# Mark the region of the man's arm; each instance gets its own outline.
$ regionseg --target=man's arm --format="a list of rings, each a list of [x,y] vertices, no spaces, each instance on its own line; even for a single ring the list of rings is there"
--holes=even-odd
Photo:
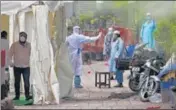
[[[13,43],[10,48],[8,52],[8,62],[10,63],[7,63],[11,65],[12,63],[12,59],[14,54],[14,50],[15,46],[14,48],[15,44],[16,43]]]
[[[153,31],[155,31],[156,27],[156,23],[153,19]]]
[[[115,55],[115,58],[119,58],[122,54],[124,50],[124,42],[122,41],[118,42],[120,43],[119,46],[119,47]]]
[[[82,43],[80,44],[85,43],[93,42],[99,39],[102,35],[102,33],[99,33],[99,35],[95,37],[91,37],[82,35],[78,36],[79,43]]]

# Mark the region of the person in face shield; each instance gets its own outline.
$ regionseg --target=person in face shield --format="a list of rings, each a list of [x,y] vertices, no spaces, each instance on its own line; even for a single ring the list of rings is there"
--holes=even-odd
[[[154,20],[152,18],[150,13],[147,13],[146,16],[146,20],[144,24],[142,26],[140,34],[140,37],[143,43],[148,43],[147,46],[149,48],[155,48],[155,40],[153,36],[153,33],[156,28],[156,24]]]
[[[107,35],[105,36],[104,43],[103,54],[105,58],[106,59],[110,58],[111,46],[112,39],[113,37],[113,28],[109,28],[108,31]],[[112,71],[110,75],[112,76],[110,76],[112,81],[114,78],[113,77],[114,73],[113,75]]]
[[[111,73],[115,73],[116,77],[116,78],[118,85],[114,86],[117,87],[123,87],[123,71],[118,70],[117,68],[116,70],[116,59],[118,59],[124,57],[124,47],[125,49],[124,45],[124,41],[120,38],[120,32],[118,31],[114,31],[113,38],[111,45],[111,52],[109,60],[109,70]]]
[[[107,35],[105,37],[104,42],[104,46],[103,55],[107,58],[111,57],[110,56],[111,44],[111,43],[113,35],[113,28],[109,28],[108,31]]]
[[[20,96],[20,88],[21,74],[23,75],[25,90],[25,94],[26,100],[28,100],[32,98],[29,93],[30,85],[29,79],[30,77],[30,61],[31,49],[31,45],[28,41],[27,43],[27,34],[24,32],[20,32],[19,35],[19,41],[13,43],[10,48],[9,53],[10,66],[13,67],[14,71],[15,85],[15,96],[14,100],[19,100]]]
[[[74,73],[74,84],[75,88],[83,88],[83,86],[81,84],[81,80],[80,76],[82,75],[82,55],[81,51],[82,51],[81,45],[84,43],[94,42],[95,41],[99,39],[102,35],[101,31],[97,37],[91,37],[85,36],[81,34],[80,33],[80,28],[79,26],[75,26],[73,27],[73,31],[72,35],[68,36],[66,39],[66,44],[68,47],[69,52],[69,56],[71,63]]]

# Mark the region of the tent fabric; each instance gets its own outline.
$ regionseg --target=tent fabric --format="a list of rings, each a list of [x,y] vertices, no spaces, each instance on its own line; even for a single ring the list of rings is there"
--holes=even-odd
[[[61,98],[67,96],[73,96],[72,83],[73,78],[73,74],[69,60],[67,49],[64,43],[66,35],[66,31],[64,9],[57,10],[56,16],[56,25],[57,23],[56,30],[56,39],[57,47],[56,64],[54,64],[54,55],[49,37],[48,20],[48,12],[57,9],[59,2],[55,7],[51,5],[49,7],[49,3],[54,1],[43,2],[48,6],[44,5],[34,6],[32,7],[34,8],[28,7],[37,2],[31,1],[26,1],[28,2],[22,1],[1,1],[1,14],[5,14],[10,16],[9,23],[9,45],[18,40],[19,32],[25,30],[28,34],[28,41],[31,42],[32,49],[31,62],[31,78],[30,80],[32,85],[32,89],[34,97],[34,104],[46,104],[54,102],[58,104],[59,102],[59,97]],[[12,86],[14,92],[14,80],[12,68],[10,68],[11,80],[11,88]],[[48,8],[52,6],[53,10]],[[56,71],[54,70],[54,66],[56,66]],[[33,14],[29,14],[31,10]],[[56,73],[59,75],[57,79]]]
[[[39,3],[39,1],[1,1],[1,14],[5,14],[9,15],[19,13],[17,12],[23,11],[25,12],[31,9],[28,7],[31,6],[31,5]],[[57,10],[59,6],[63,5],[65,3],[70,2],[74,2],[72,1],[43,1],[46,6],[48,7],[49,11],[53,11],[52,12]]]
[[[66,45],[65,44],[65,40],[67,35],[66,28],[66,21],[65,17],[66,17],[64,10],[65,11],[64,7],[62,7],[57,11],[56,12],[55,20],[56,24],[56,33],[55,40],[57,47],[57,51],[55,57],[56,55],[56,73],[57,73],[60,86],[60,98],[69,97],[73,97],[73,90],[72,86],[73,82],[73,71],[71,66],[71,62],[69,61],[68,50]],[[61,16],[63,17],[60,17]]]
[[[33,4],[37,3],[39,1],[1,1],[1,14],[7,14],[8,15],[15,14],[20,11],[26,9]]]
[[[51,44],[49,37],[48,26],[48,8],[45,6],[39,5],[41,6],[33,6],[34,22],[33,32],[31,44],[32,48],[31,57],[31,74],[33,74],[33,80],[32,82],[33,86],[34,104],[46,104],[56,102],[54,103],[59,103],[59,85],[54,68],[53,54]]]

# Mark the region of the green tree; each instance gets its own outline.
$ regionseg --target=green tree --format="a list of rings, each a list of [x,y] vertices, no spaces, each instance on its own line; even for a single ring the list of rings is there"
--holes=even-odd
[[[176,14],[173,14],[166,18],[166,17],[158,21],[157,26],[157,28],[154,34],[155,34],[156,40],[159,44],[159,45],[163,47],[167,55],[172,55],[170,54],[174,51],[172,51],[172,47],[176,46]]]

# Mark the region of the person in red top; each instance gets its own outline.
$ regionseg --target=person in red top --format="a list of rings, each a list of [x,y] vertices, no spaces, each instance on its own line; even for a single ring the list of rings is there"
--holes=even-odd
[[[5,99],[3,98],[7,97],[8,89],[9,85],[8,87],[9,76],[10,75],[6,74],[5,70],[6,70],[7,67],[8,69],[7,57],[7,53],[9,46],[8,40],[7,39],[7,35],[8,35],[6,31],[2,31],[1,34],[1,99]]]

